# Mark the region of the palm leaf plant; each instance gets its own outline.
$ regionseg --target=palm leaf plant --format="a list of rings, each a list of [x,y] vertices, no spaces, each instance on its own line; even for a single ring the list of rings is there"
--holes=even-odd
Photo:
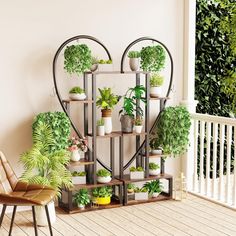
[[[33,145],[30,150],[23,153],[20,158],[20,162],[23,163],[25,171],[22,173],[21,180],[25,182],[45,185],[53,187],[57,192],[58,195],[60,195],[60,188],[63,187],[68,188],[72,186],[71,177],[71,173],[66,169],[66,165],[70,162],[70,156],[69,152],[63,149],[54,151],[50,151],[52,145],[54,145],[55,141],[53,138],[52,130],[48,125],[44,123],[40,123],[34,131],[33,136]]]

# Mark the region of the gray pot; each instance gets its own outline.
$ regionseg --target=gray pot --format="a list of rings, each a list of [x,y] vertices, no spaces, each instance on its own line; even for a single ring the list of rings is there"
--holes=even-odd
[[[130,68],[132,71],[136,71],[140,70],[140,58],[130,58],[129,62]]]
[[[120,119],[121,123],[121,131],[125,133],[132,133],[133,131],[133,118],[128,115],[122,115]]]

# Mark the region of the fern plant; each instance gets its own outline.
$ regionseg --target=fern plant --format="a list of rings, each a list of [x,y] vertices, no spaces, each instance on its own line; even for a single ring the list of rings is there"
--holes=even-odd
[[[57,191],[58,197],[60,194],[60,188],[62,187],[69,188],[73,186],[71,180],[71,173],[66,169],[66,165],[70,162],[70,156],[69,152],[63,149],[51,152],[51,146],[56,144],[53,138],[53,134],[51,129],[48,125],[44,123],[40,123],[34,131],[33,136],[33,145],[31,149],[21,154],[20,161],[24,166],[25,171],[23,173],[20,179],[25,182],[32,183],[40,184],[53,187]]]

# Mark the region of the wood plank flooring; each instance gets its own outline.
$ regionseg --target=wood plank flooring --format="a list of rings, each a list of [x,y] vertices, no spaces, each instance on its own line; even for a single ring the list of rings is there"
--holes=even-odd
[[[211,236],[236,236],[236,211],[231,210],[219,205],[210,202],[192,195],[188,195],[188,199],[181,202],[172,200],[124,207],[69,215],[58,209],[57,212],[57,221],[53,226],[53,231],[55,236],[75,236],[79,235],[90,236],[94,236],[98,235],[103,236],[148,236],[152,235],[165,236],[173,235],[178,236],[202,236],[206,235]],[[34,231],[32,221],[32,213],[29,211],[17,213],[12,235],[15,236],[34,236]],[[0,230],[0,236],[8,235],[10,223],[11,214],[7,214],[4,218],[3,224]],[[49,235],[48,227],[39,227],[39,236]]]

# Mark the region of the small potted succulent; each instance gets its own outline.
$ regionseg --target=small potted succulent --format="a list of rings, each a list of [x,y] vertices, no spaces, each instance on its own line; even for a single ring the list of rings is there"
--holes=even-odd
[[[86,172],[84,171],[79,172],[75,171],[73,172],[72,173],[72,182],[74,185],[79,184],[86,184]]]
[[[143,188],[136,188],[135,191],[135,200],[148,200],[148,189],[145,187],[141,187]]]
[[[98,68],[98,62],[99,62],[97,58],[98,57],[92,57],[92,66],[90,68],[91,72],[93,72],[97,70]]]
[[[97,132],[98,136],[104,136],[105,134],[105,132],[104,119],[102,118],[98,120],[97,123]]]
[[[162,153],[162,149],[158,140],[158,138],[153,138],[152,140],[151,138],[150,145],[151,149],[151,153],[154,155],[161,155]]]
[[[73,137],[70,138],[68,144],[69,142],[68,149],[71,153],[71,161],[75,161],[75,162],[80,160],[80,152],[87,152],[87,140],[85,139],[81,139],[73,136]]]
[[[162,191],[163,187],[161,182],[159,181],[161,180],[154,180],[150,182],[146,182],[144,186],[147,190],[148,188],[148,191],[151,197],[152,196],[154,198],[158,197],[158,196]]]
[[[134,193],[135,188],[136,188],[134,184],[133,183],[129,183],[127,186],[127,192],[131,194],[132,193]]]
[[[132,167],[128,170],[130,170],[130,179],[143,179],[144,177],[144,169],[141,167],[136,167],[138,168]]]
[[[150,96],[153,97],[161,97],[162,95],[162,86],[164,82],[164,77],[160,75],[155,73],[155,74],[152,75],[150,79]]]
[[[98,61],[99,65],[98,66],[99,71],[112,71],[113,69],[112,60],[104,60],[102,59]]]
[[[89,204],[90,202],[90,196],[87,189],[81,189],[75,193],[73,197],[73,202],[82,210],[84,210],[85,206]]]
[[[120,97],[116,95],[113,94],[111,88],[107,88],[105,87],[102,89],[98,89],[100,93],[100,97],[97,98],[96,104],[100,109],[101,107],[102,117],[104,121],[105,131],[106,134],[110,134],[112,131],[112,110],[114,107],[119,101]]]
[[[142,132],[143,125],[143,121],[142,117],[136,117],[134,120],[134,131],[139,134]]]
[[[149,174],[152,175],[158,175],[159,174],[159,170],[160,166],[157,164],[153,162],[150,162],[149,165]]]
[[[69,92],[69,98],[72,100],[84,100],[86,97],[84,90],[77,86],[78,87],[73,87]]]
[[[111,173],[105,169],[102,169],[98,170],[96,174],[97,176],[97,181],[100,183],[107,183],[111,181]]]
[[[92,192],[93,200],[92,198],[93,203],[100,205],[106,205],[110,204],[112,195],[112,187],[108,186],[103,186],[105,187],[98,187],[93,189]]]
[[[138,71],[140,68],[140,52],[138,51],[129,51],[128,55],[129,59],[129,60],[130,69],[133,71]]]

